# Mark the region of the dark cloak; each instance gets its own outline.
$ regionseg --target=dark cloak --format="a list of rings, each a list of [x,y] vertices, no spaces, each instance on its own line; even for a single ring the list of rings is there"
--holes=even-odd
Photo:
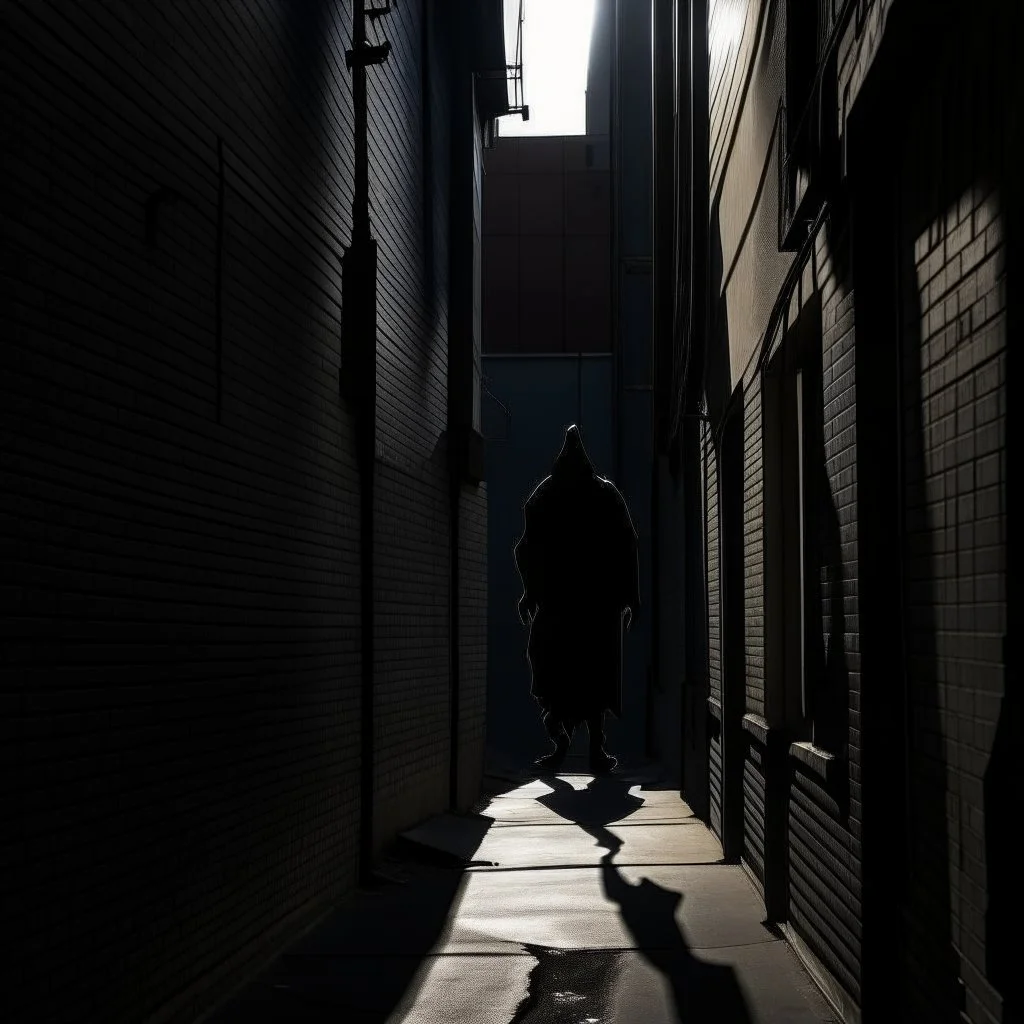
[[[623,497],[612,482],[597,475],[583,447],[577,427],[568,429],[565,441],[549,475],[537,487],[525,503],[525,532],[515,547],[515,559],[524,585],[524,601],[532,617],[527,654],[532,672],[532,693],[544,710],[572,725],[606,711],[621,716],[621,687],[623,612],[627,607],[635,614],[639,605],[639,576],[637,535]]]

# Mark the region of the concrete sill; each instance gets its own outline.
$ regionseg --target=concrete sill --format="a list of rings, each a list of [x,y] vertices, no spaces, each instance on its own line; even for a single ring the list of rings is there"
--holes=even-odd
[[[815,774],[827,782],[833,780],[839,761],[836,756],[806,741],[799,741],[791,744],[789,750],[790,756],[808,768]]]
[[[714,697],[707,697],[706,700],[708,712],[708,739],[721,741],[722,737],[723,723],[723,709],[721,701]]]
[[[742,719],[742,728],[748,733],[758,740],[762,745],[767,746],[769,741],[769,735],[772,730],[764,717],[754,714],[745,714]]]

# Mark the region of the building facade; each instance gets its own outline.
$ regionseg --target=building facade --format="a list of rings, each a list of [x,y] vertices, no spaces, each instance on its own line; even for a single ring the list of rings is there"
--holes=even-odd
[[[377,6],[359,27],[361,5],[333,0],[228,4],[71,5],[31,1],[2,7],[4,87],[3,612],[4,905],[18,948],[9,964],[17,979],[0,1000],[5,1020],[188,1021],[329,907],[401,827],[475,799],[482,770],[486,663],[486,487],[480,475],[480,229],[483,144],[493,117],[507,109],[501,4],[428,1]]]
[[[685,598],[684,793],[720,836],[727,857],[742,861],[766,904],[843,1019],[1019,1021],[1019,999],[1009,978],[1010,922],[1020,899],[1008,882],[1010,799],[1019,789],[1020,716],[1010,619],[1017,614],[1009,565],[1011,361],[1021,318],[1011,288],[1019,267],[1020,81],[1012,72],[1021,19],[1015,5],[924,3],[913,0],[824,0],[816,4],[746,0],[655,2],[655,168],[656,222],[655,314],[666,442],[684,497]]]

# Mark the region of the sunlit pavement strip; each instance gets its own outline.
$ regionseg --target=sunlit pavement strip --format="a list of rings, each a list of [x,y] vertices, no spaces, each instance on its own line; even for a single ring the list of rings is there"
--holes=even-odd
[[[674,792],[603,783],[602,813],[587,816],[590,776],[563,776],[553,780],[535,780],[494,798],[482,813],[494,820],[459,887],[444,933],[388,1024],[508,1024],[533,1024],[698,1021],[808,1024],[835,1020],[786,944],[760,924],[764,911],[741,867],[721,864],[721,847]],[[611,865],[601,863],[608,842],[618,847]]]

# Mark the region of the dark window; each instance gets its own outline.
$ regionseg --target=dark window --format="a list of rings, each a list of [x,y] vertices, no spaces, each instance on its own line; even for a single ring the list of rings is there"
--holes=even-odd
[[[845,573],[839,514],[830,479],[825,441],[825,416],[820,296],[808,299],[769,365],[764,381],[766,636],[766,678],[770,722],[786,726],[793,737],[807,739],[837,755],[844,749],[848,689],[846,663]]]

